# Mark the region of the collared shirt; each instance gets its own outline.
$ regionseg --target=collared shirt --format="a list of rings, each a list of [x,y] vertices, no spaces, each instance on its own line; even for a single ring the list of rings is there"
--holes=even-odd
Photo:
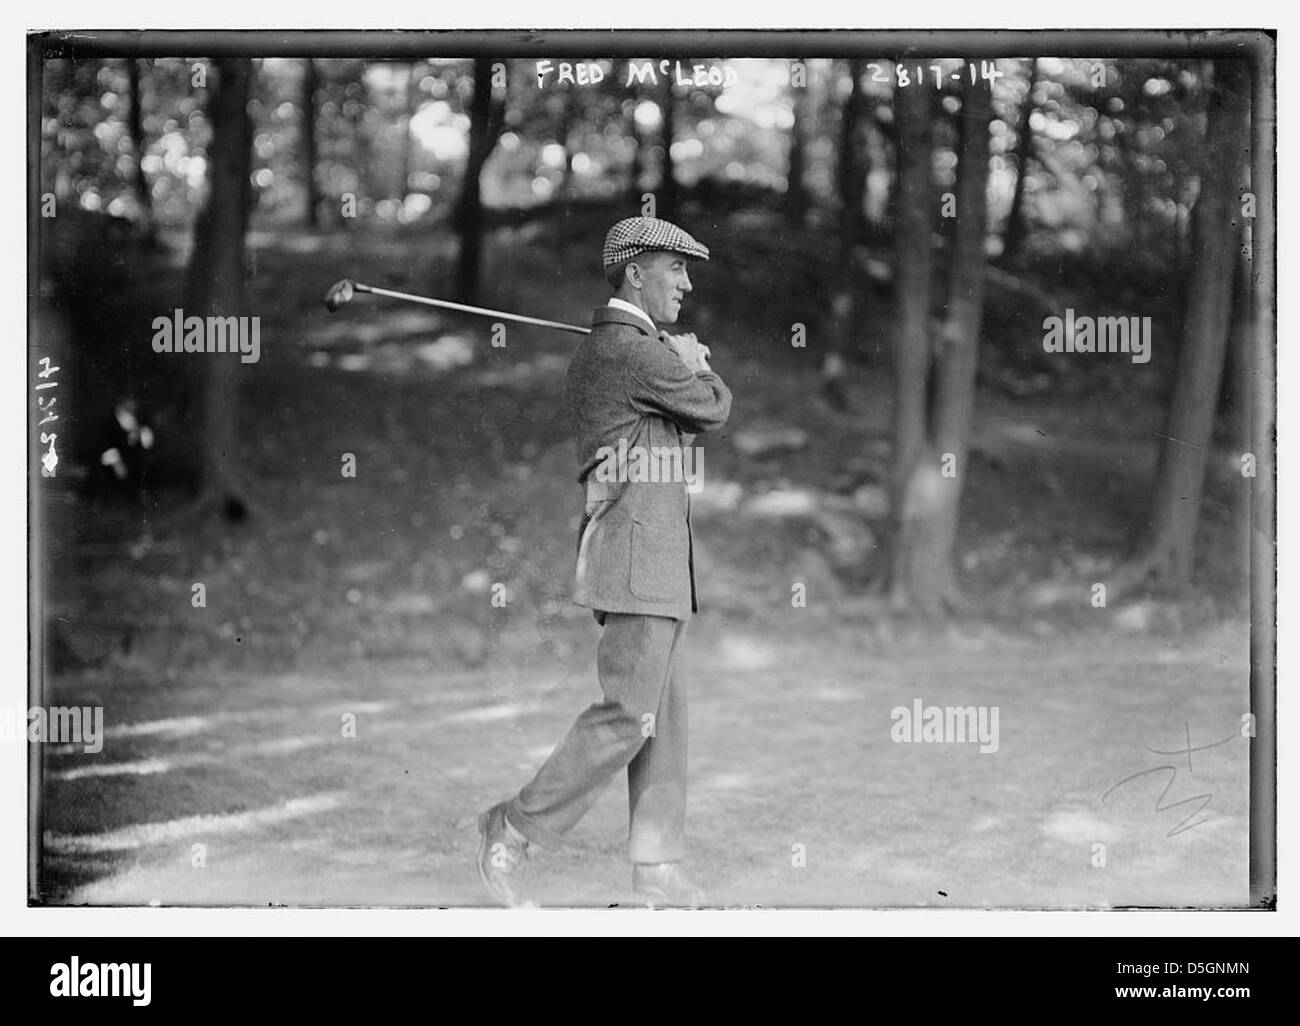
[[[651,328],[653,334],[657,335],[659,330],[647,313],[638,307],[615,296],[610,298],[608,306],[621,310],[635,314],[645,320]]]

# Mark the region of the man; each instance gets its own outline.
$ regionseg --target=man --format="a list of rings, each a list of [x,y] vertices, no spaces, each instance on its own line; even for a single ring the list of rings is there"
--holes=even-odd
[[[597,650],[597,671],[604,699],[585,710],[527,787],[480,816],[479,873],[495,899],[512,906],[521,902],[520,874],[530,844],[553,845],[593,806],[610,781],[626,766],[629,791],[629,846],[635,892],[653,905],[699,906],[705,896],[684,871],[687,746],[686,691],[681,655],[687,622],[697,610],[688,486],[680,473],[647,473],[644,461],[677,450],[673,467],[700,466],[687,450],[696,433],[720,428],[730,415],[731,392],[708,365],[709,350],[692,335],[670,336],[657,325],[676,323],[684,296],[692,290],[686,262],[709,259],[709,250],[672,222],[638,216],[615,223],[605,238],[602,261],[614,297],[593,312],[591,333],[576,351],[566,378],[566,398],[587,502],[579,536],[574,601],[591,609],[604,630]]]

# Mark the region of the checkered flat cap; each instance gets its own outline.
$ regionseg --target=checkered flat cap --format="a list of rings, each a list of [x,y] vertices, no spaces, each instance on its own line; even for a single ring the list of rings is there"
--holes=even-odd
[[[634,217],[619,221],[608,232],[604,242],[602,258],[603,267],[607,268],[647,251],[661,250],[679,253],[689,258],[707,261],[709,257],[709,249],[676,225],[663,219],[645,217]]]

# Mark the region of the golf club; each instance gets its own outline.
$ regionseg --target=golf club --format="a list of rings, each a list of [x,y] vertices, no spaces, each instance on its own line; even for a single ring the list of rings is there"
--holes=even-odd
[[[331,314],[349,303],[358,291],[394,299],[484,316],[557,329],[576,334],[589,334],[591,329],[570,324],[421,296],[372,286],[349,279],[342,279],[329,288],[325,296],[325,306]]]

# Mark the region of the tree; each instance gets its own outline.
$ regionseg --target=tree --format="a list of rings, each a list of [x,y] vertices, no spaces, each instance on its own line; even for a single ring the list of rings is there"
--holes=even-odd
[[[312,58],[306,58],[304,62],[301,101],[302,133],[302,158],[306,198],[305,224],[314,229],[319,227],[320,190],[316,177],[317,151],[316,130],[317,109],[315,100],[318,78],[315,63]]]
[[[866,99],[861,88],[861,80],[866,71],[866,60],[854,59],[849,62],[850,91],[843,104],[837,153],[837,183],[842,209],[841,232],[841,265],[847,264],[860,233],[863,219],[862,205],[865,189],[865,177],[867,172],[866,149],[862,142],[861,121],[866,105]]]
[[[343,122],[349,142],[356,182],[355,191],[359,207],[363,197],[369,199],[374,197],[375,148],[371,130],[366,119],[366,112],[371,109],[372,101],[366,61],[348,62],[341,70],[336,62],[326,65],[327,69],[333,69],[326,79],[342,97]],[[335,206],[342,224],[349,228],[357,228],[363,223],[360,217],[344,215],[340,207]]]
[[[956,218],[946,318],[936,350],[936,407],[931,414],[935,449],[956,468],[950,486],[942,490],[929,522],[928,549],[934,559],[933,579],[914,583],[914,593],[919,593],[924,608],[938,598],[954,601],[957,597],[954,567],[959,503],[969,469],[969,445],[974,409],[976,378],[986,279],[988,220],[987,197],[992,109],[990,83],[981,76],[976,83],[965,80],[959,126],[960,133]]]
[[[1031,59],[1027,87],[1018,122],[1015,154],[1016,180],[1007,224],[1002,259],[1012,262],[1019,254],[1025,234],[1024,192],[1029,160],[1032,153],[1033,131],[1029,121],[1035,109],[1033,95],[1038,76],[1038,59]]]
[[[399,174],[397,201],[404,204],[407,196],[411,191],[411,176],[413,172],[416,140],[411,128],[414,117],[418,114],[422,102],[420,62],[413,62],[408,69],[404,86],[404,110],[401,118],[402,132],[402,157]]]
[[[153,240],[155,230],[151,190],[143,168],[143,160],[147,147],[143,128],[142,93],[139,63],[135,58],[127,58],[129,86],[128,120],[128,132],[133,146],[133,183],[141,213],[142,237],[148,242]]]
[[[888,559],[887,578],[896,604],[905,604],[913,574],[909,567],[916,546],[907,529],[908,495],[922,465],[922,449],[927,435],[926,403],[930,356],[928,323],[932,280],[932,254],[931,235],[933,214],[930,92],[919,88],[900,88],[895,95],[895,118],[898,149],[895,230],[895,288],[896,322],[893,362],[893,439],[890,481],[891,498],[887,548]]]
[[[1206,163],[1193,213],[1193,255],[1172,395],[1159,458],[1149,520],[1138,553],[1119,570],[1109,589],[1112,598],[1147,580],[1179,593],[1191,584],[1205,473],[1227,347],[1235,266],[1242,224],[1239,194],[1249,147],[1249,78],[1243,61],[1223,59],[1213,65],[1205,144]]]
[[[663,94],[660,103],[662,112],[661,133],[662,158],[660,187],[657,196],[657,216],[668,219],[674,216],[678,195],[672,150],[675,134],[675,119],[676,101],[671,78],[665,78]]]
[[[567,205],[572,198],[573,184],[573,169],[574,147],[572,138],[575,124],[582,124],[582,110],[577,90],[569,88],[564,95],[560,111],[559,126],[557,132],[558,140],[564,151],[564,164],[560,186],[558,190],[559,202]]]
[[[458,300],[474,304],[479,297],[483,210],[480,178],[483,167],[496,144],[503,122],[501,115],[504,104],[494,101],[492,87],[492,60],[481,56],[473,61],[473,92],[470,111],[469,150],[462,188],[453,216],[453,223],[461,241],[455,289]]]
[[[1255,368],[1252,358],[1252,339],[1256,321],[1253,315],[1251,266],[1248,247],[1243,246],[1235,261],[1235,274],[1225,368],[1227,378],[1223,405],[1226,416],[1226,427],[1223,440],[1231,452],[1238,455],[1250,452],[1252,432],[1252,378]],[[1233,490],[1231,505],[1230,564],[1245,569],[1249,567],[1251,488],[1238,487]]]
[[[803,65],[805,80],[799,84],[791,83],[791,98],[792,120],[788,153],[787,188],[784,207],[787,220],[794,226],[802,226],[807,208],[807,193],[804,186],[804,178],[806,159],[805,128],[809,107],[808,99],[807,62],[800,59],[792,62],[790,66]]]
[[[212,137],[208,149],[208,186],[206,202],[196,221],[195,241],[187,277],[185,308],[200,317],[244,315],[245,240],[249,207],[252,132],[247,110],[252,63],[248,58],[217,58],[213,64],[218,78],[210,103]],[[201,420],[198,436],[202,449],[199,467],[200,505],[219,503],[228,517],[242,518],[244,507],[236,466],[238,390],[237,383],[238,357],[216,354],[202,361]]]
[[[867,155],[863,144],[861,120],[866,105],[860,82],[868,67],[865,59],[852,59],[848,65],[850,89],[841,111],[837,156],[836,178],[841,207],[838,268],[831,299],[832,329],[827,351],[821,367],[821,393],[834,409],[847,413],[850,404],[843,380],[846,367],[844,355],[854,323],[854,251],[862,233]]]
[[[966,481],[984,288],[991,95],[988,81],[964,84],[959,129],[956,225],[952,250],[946,318],[932,347],[929,320],[932,264],[930,239],[933,207],[928,90],[901,88],[896,101],[899,139],[900,192],[896,236],[899,335],[895,363],[895,441],[891,479],[890,583],[892,604],[935,617],[960,602],[954,566],[960,497]]]
[[[628,174],[627,198],[630,205],[639,207],[641,200],[641,180],[644,164],[642,152],[643,145],[636,118],[637,107],[640,102],[640,90],[639,83],[634,83],[630,75],[625,72],[624,79],[629,82],[629,99],[624,107],[625,113],[624,132],[631,141],[631,159]],[[628,61],[625,66],[630,66],[632,62]]]

